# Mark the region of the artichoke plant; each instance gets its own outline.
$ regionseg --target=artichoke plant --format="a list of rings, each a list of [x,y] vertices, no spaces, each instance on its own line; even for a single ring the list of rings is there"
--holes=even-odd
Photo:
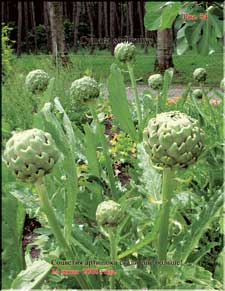
[[[160,90],[162,88],[163,82],[163,78],[161,74],[153,74],[155,75],[151,75],[148,79],[148,85],[154,90]]]
[[[14,134],[7,142],[3,157],[7,167],[13,171],[17,178],[25,182],[35,182],[42,177],[47,174],[51,172],[53,168],[59,157],[59,152],[56,147],[55,143],[50,134],[39,129],[34,128],[20,132]]]
[[[193,94],[193,97],[197,99],[202,99],[203,97],[203,91],[200,89],[195,89],[192,94]]]
[[[48,86],[50,79],[49,75],[44,71],[40,69],[38,69],[30,72],[29,73],[26,77],[25,82],[25,84],[28,90],[32,92],[33,94],[41,92],[46,90]]]
[[[122,212],[119,204],[111,200],[107,201],[105,201],[99,204],[96,211],[96,219],[99,225],[107,228],[112,227],[114,227],[118,225],[121,219]]]
[[[144,131],[144,146],[153,163],[164,168],[183,168],[195,162],[203,149],[203,132],[198,125],[198,121],[179,111],[172,111],[158,114],[155,118],[151,119]]]
[[[167,260],[167,255],[168,237],[170,208],[174,182],[173,180],[175,176],[175,170],[181,168],[185,168],[196,161],[203,149],[203,131],[199,128],[198,121],[179,111],[171,111],[169,112],[164,112],[159,114],[154,118],[150,119],[148,124],[144,131],[144,141],[143,143],[147,153],[154,164],[161,167],[163,171],[162,192],[162,202],[160,216],[160,221],[162,222],[159,227],[159,231],[157,247],[158,256],[160,260]],[[162,279],[162,284],[166,285],[166,275]]]
[[[197,68],[193,73],[194,80],[195,80],[200,83],[205,82],[207,77],[207,73],[205,69],[203,68]]]
[[[136,52],[136,48],[132,43],[126,42],[121,43],[117,44],[114,50],[114,54],[116,59],[123,63],[132,62],[135,60]]]
[[[100,92],[98,83],[93,78],[86,76],[84,77],[83,77],[74,81],[71,85],[70,90],[70,94],[72,106],[78,102],[86,102],[94,100],[99,97]]]

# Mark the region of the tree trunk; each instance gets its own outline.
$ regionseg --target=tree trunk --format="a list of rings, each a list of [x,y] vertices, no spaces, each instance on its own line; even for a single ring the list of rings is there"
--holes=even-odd
[[[26,2],[24,2],[24,12],[25,28],[25,34],[26,48],[26,52],[29,53],[29,40],[28,36],[29,32],[29,28],[28,13],[28,3]]]
[[[37,52],[37,41],[36,26],[35,11],[34,6],[34,2],[32,1],[30,2],[31,6],[31,13],[32,27],[34,38],[34,50],[36,54]]]
[[[155,64],[155,70],[156,70],[162,73],[167,69],[171,67],[174,67],[173,62],[172,56],[173,48],[173,36],[172,29],[166,29],[162,30],[158,30],[157,33],[157,56]]]
[[[46,35],[47,47],[48,51],[51,51],[51,40],[50,35],[49,20],[49,9],[48,5],[46,1],[43,2],[44,12],[44,23]]]
[[[1,23],[4,23],[5,21],[5,12],[4,7],[5,9],[5,5],[4,0],[1,4],[1,12],[2,10],[1,17]]]
[[[77,2],[76,9],[76,13],[73,13],[74,19],[73,17],[74,21],[74,39],[73,44],[74,52],[77,52],[78,48],[78,32],[79,22],[81,10],[81,2]],[[74,8],[75,10],[75,4],[73,1]]]
[[[61,2],[57,2],[53,1],[55,2],[48,2],[49,8],[50,18],[51,32],[52,48],[52,52],[54,60],[54,62],[57,66],[59,64],[63,66],[66,66],[71,64],[69,57],[66,50],[65,39],[64,31],[63,18],[63,3]]]
[[[91,2],[86,2],[86,7],[89,20],[90,26],[90,32],[91,40],[90,38],[91,42],[90,40],[91,48],[90,53],[92,54],[94,50],[93,40],[94,34],[94,26],[93,19],[91,11]]]
[[[105,37],[108,38],[109,36],[108,21],[108,8],[107,1],[104,1],[103,6],[104,4],[104,23],[105,33]]]
[[[139,20],[140,26],[140,32],[141,38],[144,38],[144,28],[143,15],[142,6],[142,2],[140,1],[137,2],[138,8],[139,19],[140,21]]]
[[[17,35],[17,56],[19,57],[21,54],[21,48],[22,42],[21,42],[22,26],[22,2],[20,1],[18,1],[18,18]]]
[[[63,0],[64,13],[65,19],[68,19],[68,13],[67,6],[67,2],[66,1],[64,2]]]
[[[126,14],[126,36],[129,37],[130,33],[130,27],[129,23],[130,25],[129,16],[129,4],[127,1],[125,16]]]
[[[110,47],[111,53],[113,56],[114,50],[114,46],[113,42],[115,34],[115,2],[111,1],[110,2]]]
[[[120,36],[123,37],[123,33],[124,21],[124,9],[123,11],[124,7],[123,2],[121,2],[120,5],[120,12],[121,10],[120,16],[121,14],[120,19]]]
[[[102,12],[103,8],[103,4],[102,2],[98,2],[98,37],[101,38],[102,38],[102,19],[103,21],[102,15],[103,17]]]
[[[129,17],[130,29],[130,35],[133,39],[134,35],[134,30],[133,15],[133,2],[128,2],[128,13]]]

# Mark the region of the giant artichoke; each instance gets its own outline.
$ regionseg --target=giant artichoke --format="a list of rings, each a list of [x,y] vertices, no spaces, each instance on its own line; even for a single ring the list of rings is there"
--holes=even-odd
[[[192,94],[196,99],[202,99],[203,97],[203,91],[200,89],[195,89]]]
[[[148,85],[154,90],[158,90],[162,88],[163,82],[163,78],[161,74],[153,74],[155,75],[151,75],[148,79]]]
[[[203,68],[197,68],[193,73],[194,80],[196,80],[198,82],[205,82],[207,77],[207,73],[205,69]]]
[[[90,101],[98,97],[100,93],[99,86],[97,82],[93,78],[86,76],[84,77],[83,77],[74,81],[71,85],[70,90],[70,94],[72,105],[80,101],[81,102],[85,102]]]
[[[44,71],[40,69],[38,69],[30,72],[29,73],[26,77],[25,84],[28,90],[32,92],[32,93],[36,93],[44,91],[47,87],[49,83],[50,78],[48,74]]]
[[[121,208],[119,204],[111,200],[107,201],[105,201],[99,204],[96,211],[96,219],[99,225],[103,226],[104,227],[114,227],[118,225],[121,219],[121,215],[122,213]]]
[[[125,42],[117,44],[114,50],[114,54],[115,58],[119,60],[120,62],[124,63],[129,62],[133,62],[135,60],[136,52],[136,48],[134,44],[128,42]]]
[[[144,131],[144,146],[152,161],[156,165],[165,168],[183,168],[195,162],[203,149],[203,132],[198,125],[198,121],[179,111],[172,111],[158,114],[155,118],[150,119],[148,124]]]
[[[50,134],[39,129],[33,128],[35,129],[31,129],[16,133],[8,140],[4,153],[3,158],[8,168],[9,168],[13,171],[17,178],[23,181],[32,183],[37,181],[38,179],[51,172],[54,165],[57,161],[59,157],[59,152],[56,147],[55,143]]]

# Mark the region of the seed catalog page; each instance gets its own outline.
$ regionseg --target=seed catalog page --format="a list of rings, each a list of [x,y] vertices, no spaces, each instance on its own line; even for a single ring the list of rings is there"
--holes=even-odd
[[[137,290],[141,291],[172,290],[224,290],[224,176],[223,171],[224,149],[224,103],[225,81],[223,68],[224,44],[224,3],[220,1],[127,1],[123,0],[101,1],[26,1],[6,0],[1,2],[2,86],[2,269],[1,290]]]

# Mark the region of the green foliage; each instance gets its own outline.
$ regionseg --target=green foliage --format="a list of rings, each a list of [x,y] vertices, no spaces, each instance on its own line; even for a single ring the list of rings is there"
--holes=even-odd
[[[216,13],[215,4],[205,9],[205,5],[200,4],[193,2],[146,2],[145,27],[150,30],[171,28],[174,22],[177,30],[177,54],[180,55],[189,49],[196,51],[199,54],[205,55],[214,53],[222,50],[222,44],[221,40],[223,36],[223,20]],[[185,19],[185,14],[197,17],[195,20]],[[201,19],[201,14],[207,14],[207,19]],[[222,5],[220,9],[222,10]]]
[[[12,61],[14,58],[13,54],[12,45],[15,42],[10,40],[10,32],[14,29],[2,23],[1,32],[1,49],[2,67],[2,75],[3,79],[9,76],[9,75],[12,71]]]

